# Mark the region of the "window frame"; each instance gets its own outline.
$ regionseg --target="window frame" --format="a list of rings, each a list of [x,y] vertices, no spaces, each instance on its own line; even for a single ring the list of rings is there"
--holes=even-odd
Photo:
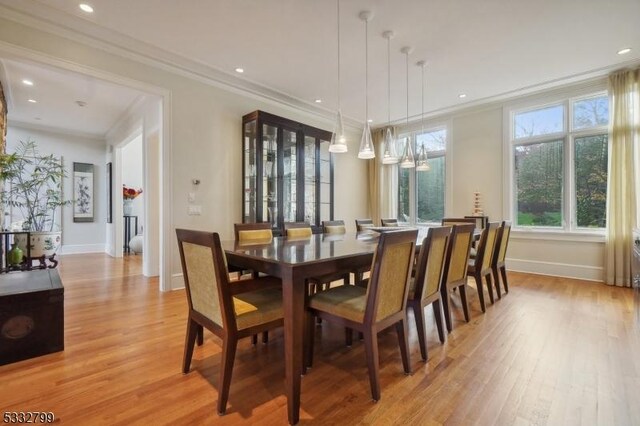
[[[574,129],[574,106],[576,102],[601,97],[609,97],[605,84],[593,85],[577,91],[559,93],[554,96],[539,97],[535,99],[506,105],[503,110],[504,124],[504,143],[505,175],[503,189],[506,196],[504,200],[504,216],[511,220],[515,234],[531,234],[575,238],[589,240],[602,240],[606,232],[606,228],[577,227],[577,205],[575,173],[575,139],[591,136],[608,135],[608,125],[591,127],[583,129]],[[562,140],[563,148],[562,219],[561,227],[537,226],[519,226],[516,221],[517,215],[517,202],[515,194],[516,187],[515,176],[515,147],[540,143]],[[563,108],[563,131],[525,138],[515,138],[515,116],[520,113],[542,109],[560,104]]]
[[[403,140],[409,135],[411,136],[414,159],[417,159],[417,135],[445,130],[445,146],[443,150],[428,152],[428,159],[444,157],[444,164],[445,168],[444,175],[444,218],[451,207],[451,194],[450,187],[452,179],[451,178],[451,121],[436,123],[420,128],[399,129],[398,133],[397,140]],[[415,168],[411,168],[409,176],[409,205],[410,217],[409,222],[402,222],[403,224],[420,227],[439,226],[442,222],[417,222],[417,197],[418,199],[416,176],[418,172]],[[402,153],[400,145],[396,147],[399,157]],[[399,178],[401,168],[397,164],[398,172],[398,177],[397,181],[399,185]],[[398,196],[399,187],[394,189]],[[395,216],[400,216],[398,212]]]

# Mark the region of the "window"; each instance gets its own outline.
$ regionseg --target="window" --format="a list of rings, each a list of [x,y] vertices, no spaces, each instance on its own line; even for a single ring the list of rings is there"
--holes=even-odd
[[[418,171],[414,168],[408,169],[398,168],[398,221],[403,223],[422,224],[439,222],[444,217],[445,207],[445,183],[447,132],[446,127],[438,127],[413,134],[412,138],[414,157],[424,147],[427,154],[430,171]],[[399,146],[404,146],[406,139],[406,135],[399,139]]]
[[[606,92],[588,96],[569,99],[558,103],[512,112],[510,139],[512,169],[512,216],[516,227],[535,229],[545,228],[572,232],[606,228],[606,208],[609,104]]]

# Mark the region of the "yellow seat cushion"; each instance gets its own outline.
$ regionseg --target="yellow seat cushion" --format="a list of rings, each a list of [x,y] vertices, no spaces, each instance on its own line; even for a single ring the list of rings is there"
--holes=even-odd
[[[345,226],[341,225],[333,225],[329,226],[325,226],[324,230],[326,234],[345,234],[346,230]]]
[[[260,229],[258,230],[243,230],[238,232],[238,237],[240,242],[244,243],[248,243],[252,242],[256,243],[265,242],[271,242],[273,235],[271,229]]]
[[[287,230],[287,237],[297,238],[304,237],[309,237],[313,234],[311,228],[292,228]]]
[[[367,289],[358,286],[344,285],[343,286],[335,287],[325,291],[320,292],[310,298],[309,305],[311,308],[351,320],[355,322],[363,323],[367,296]]]
[[[239,330],[266,323],[283,318],[282,293],[281,289],[263,289],[239,294],[233,297],[233,301],[236,315],[237,328]]]

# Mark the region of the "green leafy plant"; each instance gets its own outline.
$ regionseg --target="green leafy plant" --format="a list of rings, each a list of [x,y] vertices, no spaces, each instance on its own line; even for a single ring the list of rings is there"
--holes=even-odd
[[[25,142],[21,141],[13,154],[0,154],[0,180],[2,180],[2,190],[0,198],[4,211],[7,207],[18,208],[25,220],[23,228],[33,231],[52,231],[55,223],[56,208],[71,204],[73,202],[62,198],[62,181],[67,175],[65,170],[60,160],[52,155],[42,155],[38,151],[36,142],[30,139]]]

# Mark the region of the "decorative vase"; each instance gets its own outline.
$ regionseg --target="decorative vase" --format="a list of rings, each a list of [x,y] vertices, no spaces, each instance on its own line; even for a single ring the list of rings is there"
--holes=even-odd
[[[10,265],[18,265],[22,263],[24,254],[22,249],[18,246],[18,242],[14,241],[10,250],[8,251],[7,256],[7,260]]]
[[[125,216],[131,216],[133,212],[133,207],[132,202],[133,204],[133,199],[124,199],[123,202],[123,212]]]
[[[62,231],[31,231],[30,236],[30,258],[39,258],[43,256],[48,257],[53,256],[57,251],[61,244],[61,239]],[[17,234],[15,240],[25,256],[27,253],[27,238],[26,234]]]

